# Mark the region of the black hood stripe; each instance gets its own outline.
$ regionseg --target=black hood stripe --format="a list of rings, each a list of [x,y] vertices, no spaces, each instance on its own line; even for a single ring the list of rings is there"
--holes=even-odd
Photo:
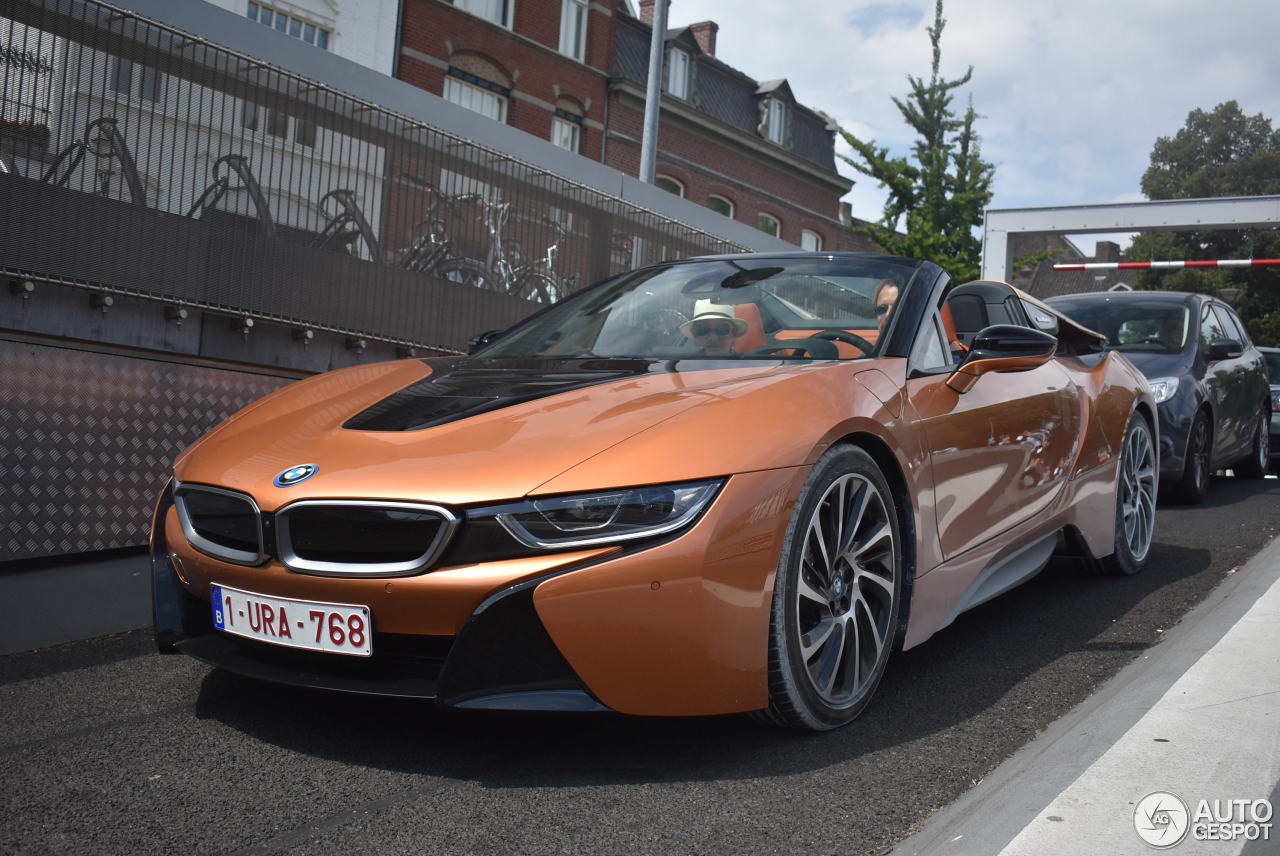
[[[352,417],[342,426],[349,429],[373,431],[405,431],[425,429],[493,410],[565,392],[655,372],[675,371],[671,361],[599,359],[591,360],[481,360],[460,358],[430,361],[432,375],[391,395]],[[707,363],[707,367],[724,365],[716,361]]]

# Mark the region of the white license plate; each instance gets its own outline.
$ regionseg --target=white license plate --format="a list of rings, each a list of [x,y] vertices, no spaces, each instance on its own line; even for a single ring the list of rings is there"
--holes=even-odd
[[[358,656],[371,656],[371,629],[370,612],[367,606],[279,598],[215,584],[211,585],[213,624],[220,630],[253,639],[290,647]]]

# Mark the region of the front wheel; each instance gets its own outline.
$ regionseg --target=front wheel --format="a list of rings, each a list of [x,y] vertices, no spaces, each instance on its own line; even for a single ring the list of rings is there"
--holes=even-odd
[[[769,707],[758,717],[774,725],[810,731],[829,730],[851,722],[868,704],[883,673],[896,635],[903,596],[904,549],[899,518],[887,481],[874,460],[861,448],[843,445],[832,448],[818,461],[804,486],[788,528],[775,580],[770,631]]]
[[[1212,451],[1210,422],[1207,414],[1202,411],[1194,419],[1187,444],[1183,474],[1173,487],[1174,496],[1186,504],[1200,504],[1206,499],[1211,472],[1210,468]]]
[[[1260,413],[1249,455],[1242,461],[1233,467],[1234,471],[1237,475],[1247,479],[1262,479],[1267,475],[1270,464],[1270,412],[1264,407]]]
[[[1153,539],[1155,516],[1157,483],[1156,462],[1151,428],[1140,414],[1135,413],[1125,434],[1116,486],[1116,508],[1114,552],[1100,561],[1104,573],[1116,575],[1133,575],[1138,573],[1145,564]]]

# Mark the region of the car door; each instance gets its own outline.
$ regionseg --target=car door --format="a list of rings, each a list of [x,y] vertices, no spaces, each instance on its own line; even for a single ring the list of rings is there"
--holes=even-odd
[[[1235,359],[1210,359],[1210,347],[1213,341],[1233,337],[1230,327],[1224,326],[1222,319],[1213,311],[1213,304],[1206,302],[1201,310],[1201,358],[1206,362],[1203,381],[1206,398],[1213,412],[1213,448],[1210,463],[1216,468],[1235,455],[1239,445],[1239,410],[1238,395],[1234,395],[1236,372],[1240,362]]]
[[[1079,390],[1055,358],[1032,370],[984,375],[966,392],[958,393],[945,384],[955,365],[937,358],[950,352],[935,310],[919,332],[907,386],[908,400],[924,429],[930,452],[940,544],[945,557],[952,557],[1034,517],[1054,500],[1065,484],[1078,444],[1080,416]]]
[[[1252,346],[1237,315],[1226,305],[1215,303],[1213,307],[1226,336],[1239,342],[1241,346],[1241,355],[1230,359],[1230,383],[1228,398],[1234,437],[1233,456],[1238,457],[1248,453],[1253,439],[1257,420],[1266,416],[1264,404],[1269,394],[1265,366],[1259,353]]]

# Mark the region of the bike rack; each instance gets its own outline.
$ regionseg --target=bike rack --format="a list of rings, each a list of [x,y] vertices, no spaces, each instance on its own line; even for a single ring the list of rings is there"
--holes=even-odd
[[[357,239],[363,239],[373,261],[382,262],[383,258],[379,242],[358,203],[355,192],[350,189],[335,189],[326,194],[320,201],[320,209],[325,212],[331,199],[338,205],[338,211],[331,215],[323,228],[311,245],[316,248],[343,247],[351,254]]]
[[[202,220],[205,213],[214,207],[231,188],[230,173],[234,172],[240,179],[243,188],[249,195],[264,233],[269,237],[275,237],[276,229],[268,204],[250,167],[247,158],[238,154],[228,154],[218,159],[211,167],[211,174],[215,177],[185,216]],[[219,175],[219,167],[224,167],[229,171],[224,175]]]
[[[130,150],[119,131],[116,118],[111,117],[101,117],[88,123],[81,139],[76,140],[62,150],[42,176],[41,181],[65,187],[71,176],[84,160],[86,154],[92,155],[96,161],[109,163],[112,158],[118,160],[133,203],[145,207],[147,203],[143,183]]]

